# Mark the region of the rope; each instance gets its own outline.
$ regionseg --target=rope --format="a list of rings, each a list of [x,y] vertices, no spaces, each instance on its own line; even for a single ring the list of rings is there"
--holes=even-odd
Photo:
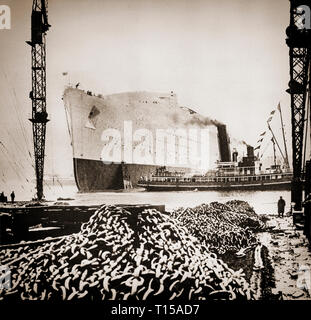
[[[6,157],[8,160],[8,162],[11,167],[16,174],[20,180],[24,180],[23,179],[19,173],[20,169],[17,164],[16,162],[12,161],[9,155],[8,149],[6,148],[4,144],[0,141],[0,144],[3,148],[2,152]],[[29,182],[28,181],[27,177],[23,174],[23,175],[27,182]]]
[[[28,145],[29,143],[29,139],[27,139],[27,135],[23,122],[22,122],[19,110],[21,110],[17,107],[18,103],[16,93],[14,87],[11,86],[11,85],[7,76],[6,72],[5,72],[2,67],[2,72],[7,83],[9,87],[12,87],[12,90],[13,94],[11,92],[11,98],[10,96],[11,103],[9,104],[13,105],[17,118],[19,125],[18,129],[19,128],[21,132],[25,142],[25,146],[28,152],[30,152],[30,149]],[[11,117],[13,117],[13,115],[14,114],[10,113]],[[13,101],[15,98],[15,102]],[[12,95],[14,98],[13,100]]]

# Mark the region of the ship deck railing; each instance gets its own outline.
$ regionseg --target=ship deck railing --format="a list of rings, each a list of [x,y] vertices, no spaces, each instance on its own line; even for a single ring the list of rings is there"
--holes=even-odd
[[[273,180],[278,181],[284,181],[291,177],[293,173],[275,173],[273,174],[263,174],[255,175],[233,176],[217,176],[211,177],[207,176],[203,177],[185,178],[161,177],[155,177],[144,179],[139,181],[139,183],[176,183],[180,184],[195,183],[212,183],[210,182],[219,183],[240,182],[269,181]]]

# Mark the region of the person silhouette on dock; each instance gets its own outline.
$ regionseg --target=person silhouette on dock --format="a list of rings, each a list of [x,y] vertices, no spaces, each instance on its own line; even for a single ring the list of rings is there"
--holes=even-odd
[[[1,192],[0,197],[0,202],[4,202],[3,203],[7,202],[7,198],[4,194],[4,192]]]
[[[280,198],[278,201],[278,217],[284,217],[284,211],[286,203],[284,199],[283,199],[281,195]]]
[[[15,195],[14,191],[12,191],[10,195],[11,199],[11,202],[14,203]]]

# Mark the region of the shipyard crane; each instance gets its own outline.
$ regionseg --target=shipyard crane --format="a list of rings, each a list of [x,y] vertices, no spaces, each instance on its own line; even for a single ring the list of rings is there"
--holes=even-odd
[[[43,180],[44,168],[45,146],[46,124],[48,121],[48,115],[46,111],[46,34],[50,27],[48,20],[47,8],[48,2],[47,0],[33,0],[31,20],[31,41],[26,42],[31,46],[32,68],[32,90],[29,96],[32,101],[32,118],[29,119],[32,123],[34,147],[36,179],[37,199],[40,200],[43,198]]]
[[[294,223],[297,223],[299,217],[305,217],[305,227],[309,228],[309,236],[310,234],[310,226],[306,226],[307,220],[311,213],[311,205],[307,206],[303,209],[304,201],[311,189],[311,162],[303,158],[303,151],[306,147],[305,130],[305,116],[310,114],[310,77],[311,47],[311,33],[310,18],[311,0],[290,0],[290,24],[286,30],[287,37],[286,42],[289,48],[290,66],[290,74],[289,89],[285,90],[290,94],[291,100],[292,143],[292,149],[293,155],[292,159],[293,169],[293,176],[291,192],[291,200],[294,205],[292,209]],[[303,189],[305,189],[305,195],[303,198]]]

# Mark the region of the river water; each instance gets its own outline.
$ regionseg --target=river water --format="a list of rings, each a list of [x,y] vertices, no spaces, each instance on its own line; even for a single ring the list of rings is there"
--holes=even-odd
[[[209,203],[213,201],[224,202],[235,199],[247,201],[255,210],[259,214],[277,214],[277,201],[281,195],[286,202],[286,211],[290,210],[290,191],[235,191],[229,192],[207,191],[195,191],[148,192],[140,190],[125,192],[110,192],[88,193],[79,193],[74,185],[66,185],[61,187],[57,186],[50,186],[45,189],[45,196],[47,200],[56,201],[58,197],[65,198],[71,198],[75,200],[65,201],[71,204],[96,205],[105,204],[165,204],[167,211],[181,206],[186,207],[190,207],[205,203]]]

